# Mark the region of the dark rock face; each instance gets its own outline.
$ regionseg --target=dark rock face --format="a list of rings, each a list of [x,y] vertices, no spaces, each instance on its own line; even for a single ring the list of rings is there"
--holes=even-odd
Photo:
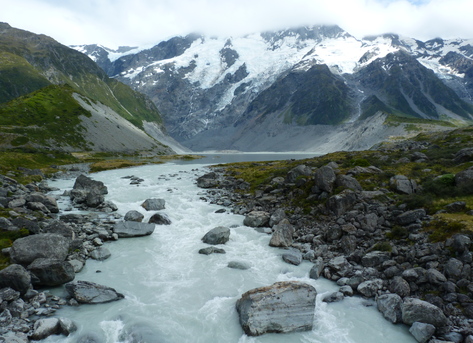
[[[31,277],[27,270],[22,266],[17,264],[13,264],[0,271],[0,289],[7,287],[9,287],[21,293],[21,294],[25,294],[31,286]]]
[[[220,226],[213,229],[206,233],[202,239],[203,242],[209,244],[215,245],[220,244],[224,244],[229,241],[230,233],[230,229],[226,227]]]
[[[29,236],[15,240],[10,251],[10,258],[16,263],[24,265],[28,265],[38,258],[50,258],[62,261],[64,261],[68,253],[70,241],[63,236],[55,234],[40,234]]]
[[[41,286],[58,286],[71,281],[75,278],[75,274],[73,266],[69,262],[65,261],[50,259],[38,258],[33,263],[28,266],[28,270],[36,276],[39,281],[34,284]]]
[[[84,281],[75,281],[65,285],[66,290],[70,296],[80,303],[93,304],[104,303],[119,300],[124,298],[124,295],[119,293],[114,289],[106,286],[97,284],[92,282]]]
[[[300,331],[307,331],[312,329],[315,307],[316,289],[307,284],[296,282],[279,282],[267,287],[263,287],[251,290],[243,294],[236,304],[241,326],[247,335],[256,336],[266,333],[284,333]]]
[[[129,221],[124,222],[120,222],[114,225],[113,230],[120,238],[124,238],[144,236],[149,235],[153,233],[155,229],[155,225],[153,224],[144,223]]]

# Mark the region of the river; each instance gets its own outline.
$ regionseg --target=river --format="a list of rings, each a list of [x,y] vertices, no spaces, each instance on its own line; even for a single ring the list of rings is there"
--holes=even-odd
[[[214,213],[222,207],[201,200],[203,191],[195,185],[196,177],[206,172],[207,163],[225,163],[235,158],[210,155],[203,160],[176,162],[100,172],[91,175],[93,179],[103,181],[110,191],[106,198],[114,202],[122,215],[133,209],[145,214],[145,222],[154,213],[147,213],[140,205],[146,198],[161,198],[166,200],[166,209],[162,211],[172,220],[170,226],[158,226],[151,236],[124,239],[104,244],[113,255],[103,262],[88,260],[85,268],[76,275],[76,280],[87,280],[112,287],[125,295],[125,299],[111,303],[96,305],[67,306],[57,312],[57,316],[70,318],[78,324],[78,331],[70,336],[52,336],[42,342],[151,343],[276,343],[280,342],[327,343],[415,342],[405,326],[391,324],[377,311],[374,302],[357,297],[346,298],[338,303],[321,303],[323,294],[339,289],[334,283],[324,279],[312,280],[308,276],[312,263],[305,261],[297,267],[282,261],[280,249],[269,247],[270,236],[241,225],[245,217],[229,213]],[[268,334],[257,337],[246,337],[239,324],[235,304],[241,295],[248,290],[286,280],[297,280],[313,285],[318,293],[313,331],[288,334]],[[217,226],[231,227],[230,241],[223,246],[227,254],[200,255],[197,250],[207,246],[201,240],[205,233]],[[74,180],[51,180],[50,185],[64,190],[72,188]],[[246,270],[231,269],[227,266],[230,261],[246,262],[251,267]],[[129,180],[122,178],[133,174],[145,180],[138,186],[129,184]],[[285,155],[268,157],[248,155],[246,159],[282,159]],[[63,210],[70,204],[64,196],[59,202]],[[52,293],[64,295],[64,288],[57,288]],[[296,158],[306,157],[300,154]]]

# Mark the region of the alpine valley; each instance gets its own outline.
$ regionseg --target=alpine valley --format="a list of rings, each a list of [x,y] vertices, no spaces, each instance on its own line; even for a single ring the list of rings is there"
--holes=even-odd
[[[473,117],[473,40],[444,40],[439,38],[425,42],[392,34],[357,39],[337,26],[314,26],[251,34],[240,37],[211,37],[193,34],[164,41],[149,49],[125,47],[115,50],[96,45],[73,46],[78,50],[88,55],[111,77],[131,86],[135,90],[148,96],[161,113],[168,132],[178,141],[194,151],[222,149],[249,151],[314,151],[321,152],[365,149],[380,141],[393,136],[403,136],[423,130],[445,129],[454,124],[468,124]]]

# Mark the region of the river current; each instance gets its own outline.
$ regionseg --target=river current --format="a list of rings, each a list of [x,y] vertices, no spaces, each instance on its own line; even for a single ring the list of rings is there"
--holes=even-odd
[[[178,162],[108,171],[92,174],[93,179],[103,181],[110,192],[105,198],[114,202],[122,215],[132,209],[145,214],[145,223],[153,213],[148,213],[139,205],[148,198],[161,198],[166,200],[166,209],[161,211],[169,217],[173,224],[166,226],[157,226],[152,235],[138,238],[128,238],[105,244],[113,255],[105,261],[88,260],[84,269],[76,275],[76,280],[86,280],[112,287],[125,295],[125,299],[107,304],[65,307],[57,312],[57,316],[72,318],[79,330],[68,337],[52,336],[42,342],[87,343],[86,337],[93,338],[93,342],[108,343],[276,343],[300,342],[305,343],[366,343],[415,342],[405,326],[391,324],[377,311],[375,303],[358,297],[345,298],[342,302],[329,304],[321,302],[322,295],[339,289],[337,285],[325,279],[314,280],[307,277],[312,264],[306,261],[297,267],[282,261],[280,249],[269,247],[270,236],[243,225],[243,216],[229,213],[215,213],[221,206],[213,205],[201,199],[203,191],[195,185],[196,177],[206,172],[207,163],[221,163],[229,161],[228,157],[219,157],[215,155],[202,160],[184,163]],[[257,337],[247,337],[239,325],[235,304],[242,294],[248,290],[286,280],[296,280],[312,284],[318,292],[313,331],[288,334],[268,334]],[[197,250],[207,246],[201,240],[205,233],[217,226],[231,227],[230,240],[223,247],[227,254],[200,255]],[[72,188],[74,180],[56,180],[48,184],[61,189],[57,194]],[[227,266],[230,261],[244,262],[251,267],[246,270],[232,269]],[[132,175],[145,179],[139,186],[129,184],[129,180],[122,177]],[[70,205],[65,197],[58,202],[63,210]],[[65,295],[62,287],[51,291],[56,294]],[[258,160],[262,156],[250,155],[245,159]],[[271,159],[286,158],[281,154]]]

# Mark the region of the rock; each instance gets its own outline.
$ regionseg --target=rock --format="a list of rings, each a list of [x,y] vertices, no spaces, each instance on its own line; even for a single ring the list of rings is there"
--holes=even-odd
[[[363,190],[360,184],[356,179],[351,176],[347,175],[338,175],[336,178],[335,185],[337,188],[340,187],[344,189],[350,189],[354,191],[358,191],[360,192]]]
[[[329,303],[342,301],[344,298],[344,294],[340,292],[332,292],[323,297],[322,301],[325,302]]]
[[[378,291],[382,289],[383,285],[383,280],[379,279],[374,279],[376,280],[371,280],[365,281],[358,285],[357,290],[359,293],[368,298],[373,297],[377,294]]]
[[[236,304],[236,308],[239,315],[240,323],[245,333],[250,336],[257,336],[266,333],[287,333],[291,332],[312,330],[314,316],[315,302],[317,293],[314,287],[310,285],[298,282],[278,282],[270,286],[258,288],[249,291],[243,294]]]
[[[378,310],[382,313],[384,317],[393,323],[398,323],[402,321],[402,313],[401,309],[402,299],[399,295],[395,294],[385,294],[378,296],[376,301]]]
[[[130,210],[125,214],[124,221],[129,221],[142,222],[144,215],[139,212],[135,210]]]
[[[268,212],[260,211],[251,211],[245,218],[243,222],[244,226],[254,227],[254,228],[267,226],[269,224],[269,220],[270,216]]]
[[[47,226],[43,228],[43,233],[49,233],[58,234],[63,236],[71,240],[75,239],[75,234],[73,230],[70,225],[62,221],[58,220],[52,220]]]
[[[356,193],[347,189],[336,195],[330,197],[327,201],[326,205],[328,210],[338,217],[342,215],[353,208],[357,201]]]
[[[351,286],[345,285],[341,287],[340,286],[339,292],[340,292],[345,296],[353,296],[354,292]]]
[[[99,247],[91,252],[90,253],[90,257],[95,260],[102,261],[107,259],[111,256],[111,252],[107,248],[103,247]]]
[[[113,230],[118,236],[118,237],[123,238],[136,237],[150,235],[154,232],[155,228],[154,224],[134,222],[132,221],[128,221],[124,222],[119,222],[114,225]]]
[[[310,269],[309,273],[309,277],[313,279],[318,279],[322,273],[324,267],[324,263],[322,258],[320,256],[314,263],[313,267]]]
[[[212,246],[210,247],[203,248],[198,251],[199,254],[209,255],[215,253],[224,254],[226,253],[224,249],[218,248]]]
[[[286,214],[284,210],[280,208],[278,208],[271,214],[269,222],[269,226],[272,228],[276,225],[280,223],[283,219],[286,219]]]
[[[454,157],[454,162],[458,164],[470,161],[472,158],[473,160],[473,148],[464,148],[457,152]]]
[[[444,207],[447,212],[451,213],[464,212],[466,209],[466,202],[464,201],[457,201],[447,205]]]
[[[438,328],[446,326],[448,322],[446,317],[442,310],[438,307],[425,301],[419,299],[413,298],[405,298],[401,306],[402,314],[402,320],[404,324],[411,325],[415,322],[420,322],[433,325]]]
[[[293,240],[294,228],[287,219],[283,219],[281,222],[273,227],[274,232],[273,233],[269,245],[273,247],[288,247],[292,244]]]
[[[151,216],[148,222],[148,223],[152,224],[161,225],[171,225],[171,221],[165,214],[155,213],[155,214]]]
[[[229,241],[230,233],[230,229],[226,227],[220,226],[213,229],[206,233],[202,239],[203,242],[207,244],[217,245],[218,244],[224,244]]]
[[[23,266],[16,264],[12,264],[0,271],[0,289],[4,288],[9,287],[16,291],[20,292],[21,294],[25,294],[31,286],[31,277],[27,270]]]
[[[463,267],[463,263],[457,259],[453,258],[450,258],[445,265],[445,269],[444,271],[446,276],[457,280],[461,277]]]
[[[73,189],[90,191],[93,190],[97,192],[99,194],[108,194],[108,192],[107,187],[102,183],[104,182],[94,180],[89,177],[88,177],[83,174],[82,174],[78,177],[77,177],[73,186]]]
[[[390,254],[386,252],[378,251],[373,251],[366,254],[366,255],[362,257],[361,264],[365,267],[375,267],[379,266],[386,261],[390,259]]]
[[[64,286],[66,290],[70,296],[80,303],[93,304],[104,303],[119,300],[124,298],[124,295],[119,293],[114,289],[106,286],[97,284],[92,282],[84,281],[76,281],[74,282],[68,283]]]
[[[326,191],[324,192],[330,193],[333,191],[334,183],[336,179],[336,175],[333,169],[329,166],[325,165],[316,170],[314,176],[315,186],[319,188],[322,191]]]
[[[49,209],[42,203],[38,202],[28,202],[26,205],[27,208],[33,211],[38,211],[48,214],[46,213],[50,213]]]
[[[73,266],[69,262],[60,260],[43,258],[39,258],[29,265],[27,269],[37,277],[37,282],[36,280],[35,285],[44,286],[57,286],[73,280],[75,277],[75,272]]]
[[[75,323],[71,320],[68,318],[59,318],[60,330],[62,335],[68,336],[72,333],[76,331],[77,331],[77,327]]]
[[[60,211],[59,210],[56,199],[50,196],[48,196],[42,193],[36,192],[34,192],[26,196],[26,202],[29,203],[31,202],[36,203],[40,203],[44,205],[50,213],[57,213]]]
[[[10,257],[13,262],[24,265],[28,265],[38,258],[49,258],[64,261],[68,253],[69,247],[69,240],[63,236],[56,234],[38,234],[20,238],[15,240],[10,251]]]
[[[399,276],[395,276],[392,280],[389,281],[388,286],[389,291],[393,293],[397,294],[402,297],[404,297],[410,295],[411,290],[409,284],[403,277]]]
[[[299,250],[295,249],[290,249],[282,255],[283,262],[284,261],[290,264],[296,265],[296,266],[301,264],[302,262],[302,254]]]
[[[416,222],[426,216],[426,212],[425,209],[417,209],[415,210],[407,211],[403,213],[396,217],[396,221],[399,225],[403,225],[403,226],[411,224]]]
[[[5,335],[0,335],[0,342],[11,343],[29,343],[29,340],[26,334],[19,332],[13,332],[11,331],[4,334]]]
[[[213,188],[217,186],[218,186],[219,181],[218,183],[217,174],[214,172],[210,172],[198,178],[197,179],[197,186],[201,188]]]
[[[346,275],[353,268],[344,256],[339,256],[330,260],[327,264],[327,266],[340,276],[342,277]]]
[[[248,263],[244,262],[234,261],[230,261],[227,266],[230,268],[235,269],[246,270],[250,268],[251,267]]]
[[[303,177],[310,177],[312,174],[312,169],[309,167],[305,165],[299,165],[292,169],[287,173],[286,180],[287,183],[294,183],[298,178]]]
[[[468,236],[461,234],[457,234],[452,237],[453,238],[452,247],[454,251],[460,254],[464,252],[469,250],[471,244],[471,240]]]
[[[95,208],[101,206],[105,200],[104,195],[108,193],[107,187],[100,181],[96,181],[91,179],[91,178],[81,174],[76,180],[72,190],[71,189],[70,195],[71,199],[77,204],[85,204],[89,207]]]
[[[76,273],[80,272],[83,268],[84,267],[84,263],[82,261],[78,260],[70,260],[69,263],[73,266],[74,270],[75,274]]]
[[[471,193],[471,187],[473,184],[473,168],[469,167],[471,168],[464,170],[460,172],[455,175],[455,184],[458,188],[469,191],[468,193]]]
[[[417,185],[415,181],[413,180],[408,179],[406,176],[402,175],[396,175],[390,179],[390,184],[396,192],[406,194],[410,194],[415,193],[417,189]]]
[[[30,339],[35,340],[41,340],[45,338],[55,334],[59,334],[61,330],[60,323],[58,318],[43,318],[36,321],[34,325],[34,332],[30,335]]]
[[[148,211],[157,211],[165,209],[165,200],[163,199],[146,199],[141,205],[142,207]]]
[[[418,322],[414,322],[409,330],[409,331],[419,343],[424,343],[428,341],[433,335],[435,332],[435,326],[429,324]]]
[[[21,293],[9,287],[5,287],[0,289],[0,299],[7,302],[11,302],[16,300],[19,299]]]
[[[433,268],[431,268],[427,270],[427,277],[429,282],[434,285],[440,285],[446,282],[447,282],[447,278],[440,272],[437,270]]]

